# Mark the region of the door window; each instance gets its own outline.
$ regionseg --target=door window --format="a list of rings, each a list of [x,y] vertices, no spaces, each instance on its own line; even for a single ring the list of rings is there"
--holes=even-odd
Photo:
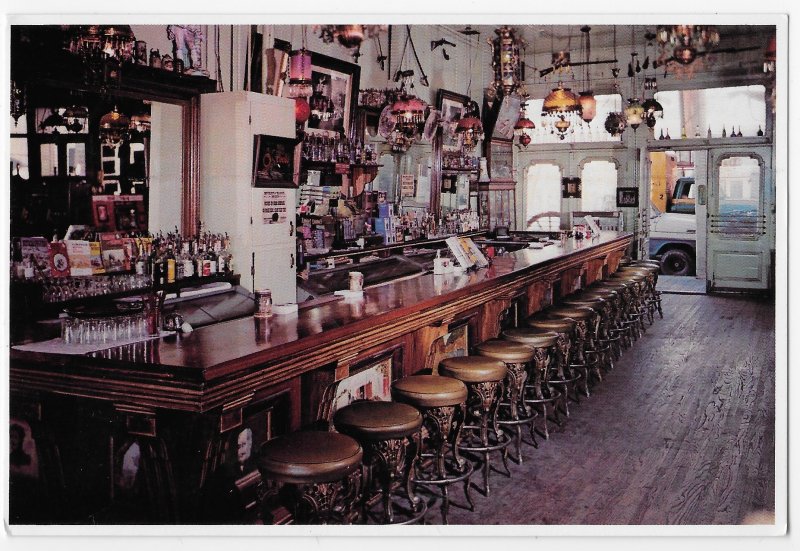
[[[616,211],[617,167],[613,162],[602,160],[593,160],[584,164],[582,172],[582,211]]]
[[[560,188],[562,175],[560,167],[554,164],[542,164],[531,165],[526,172],[525,217],[526,231],[558,231],[560,224],[561,195]]]
[[[724,234],[733,238],[762,235],[766,230],[764,214],[761,207],[762,168],[758,158],[742,155],[724,157],[720,160],[718,170],[718,197],[717,212],[713,215],[711,229],[713,233]]]

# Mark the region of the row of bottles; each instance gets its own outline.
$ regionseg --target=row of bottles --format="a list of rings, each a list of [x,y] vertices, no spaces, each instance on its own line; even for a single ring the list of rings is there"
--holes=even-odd
[[[736,131],[736,127],[732,125],[730,136],[727,131],[727,128],[723,126],[722,131],[719,137],[744,137],[741,130],[741,125]],[[661,140],[668,140],[672,139],[669,133],[669,129],[667,128],[661,130],[658,139]],[[700,129],[699,125],[696,125],[695,129],[694,138],[701,138]],[[682,127],[681,132],[681,139],[687,139],[688,137],[685,127]],[[713,137],[710,125],[707,130],[706,136],[707,140]],[[765,136],[763,130],[760,125],[756,135],[759,137]]]
[[[165,235],[159,233],[152,241],[140,243],[135,265],[135,273],[149,276],[154,285],[163,285],[194,277],[202,278],[220,275],[229,275],[233,273],[233,259],[230,249],[230,240],[227,234],[214,234],[206,232],[193,237],[183,237],[176,228],[175,232],[170,232]]]
[[[303,139],[302,146],[302,156],[304,160],[314,162],[325,162],[355,164],[376,164],[376,159],[373,144],[363,144],[360,139],[350,140],[340,136],[334,136],[306,133]]]

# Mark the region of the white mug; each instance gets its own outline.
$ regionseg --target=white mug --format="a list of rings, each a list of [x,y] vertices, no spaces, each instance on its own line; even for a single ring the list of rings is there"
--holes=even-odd
[[[363,273],[354,271],[349,273],[349,289],[354,292],[361,291],[363,287],[364,278]]]

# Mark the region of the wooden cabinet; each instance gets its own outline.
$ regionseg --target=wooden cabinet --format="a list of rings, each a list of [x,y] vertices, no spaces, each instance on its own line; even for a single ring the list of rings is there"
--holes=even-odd
[[[232,249],[236,271],[242,274],[242,284],[246,289],[267,288],[273,290],[273,298],[277,303],[294,302],[296,298],[294,289],[295,219],[296,190],[290,187],[274,188],[253,188],[254,136],[259,135],[295,138],[294,100],[250,92],[229,92],[203,95],[201,99],[201,221],[216,232],[226,232],[232,237]]]

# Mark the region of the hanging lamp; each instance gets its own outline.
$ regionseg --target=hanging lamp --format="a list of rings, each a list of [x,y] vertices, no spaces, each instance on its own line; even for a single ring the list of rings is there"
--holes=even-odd
[[[553,125],[559,133],[559,138],[563,140],[567,131],[571,126],[573,116],[581,114],[581,105],[578,97],[568,88],[564,88],[560,81],[558,86],[545,98],[542,109],[542,115],[548,117],[553,120]]]
[[[596,115],[596,110],[597,102],[590,84],[590,75],[589,66],[591,50],[589,31],[592,29],[588,26],[583,26],[580,30],[584,35],[585,49],[584,82],[585,90],[579,93],[579,101],[581,108],[581,116],[582,120],[588,123],[592,121]]]
[[[514,126],[514,135],[518,137],[518,143],[523,147],[527,147],[530,143],[532,139],[530,133],[536,128],[534,122],[527,118],[526,111],[527,102],[522,102],[520,110],[520,115]]]
[[[520,55],[520,42],[514,30],[507,26],[504,26],[494,30],[497,37],[486,39],[492,48],[492,66],[494,70],[494,79],[491,86],[497,95],[509,95],[519,91],[522,85],[523,77],[522,65]]]
[[[127,116],[119,112],[116,105],[115,105],[112,111],[102,116],[100,120],[100,128],[99,133],[102,144],[107,146],[114,147],[128,139],[131,121]]]

